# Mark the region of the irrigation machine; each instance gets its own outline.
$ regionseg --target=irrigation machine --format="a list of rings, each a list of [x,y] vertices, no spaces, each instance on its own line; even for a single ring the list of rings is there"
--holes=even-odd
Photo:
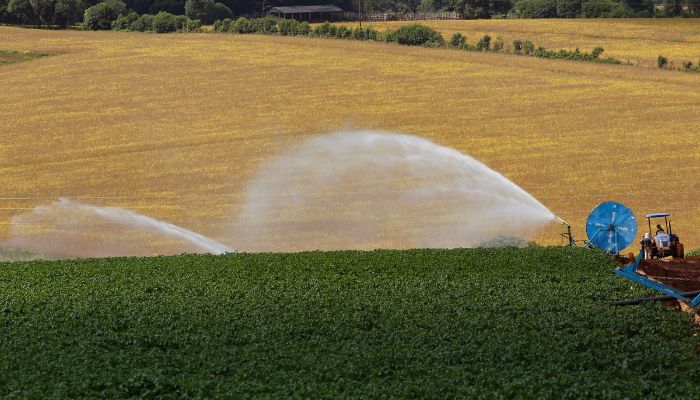
[[[623,267],[614,268],[614,272],[624,278],[643,285],[660,292],[666,296],[620,302],[618,305],[635,304],[647,300],[653,300],[676,299],[686,303],[693,308],[700,306],[700,292],[686,292],[651,279],[637,271],[642,260],[654,257],[661,258],[669,256],[680,259],[684,256],[683,247],[677,235],[673,233],[668,213],[646,214],[651,234],[652,220],[656,218],[664,218],[666,230],[659,224],[653,237],[646,235],[652,242],[646,241],[650,248],[643,246],[634,261]],[[589,215],[586,224],[586,231],[588,239],[584,243],[584,247],[601,249],[612,255],[617,255],[634,241],[638,228],[638,223],[631,209],[619,202],[609,201],[600,204],[593,209]],[[577,244],[572,235],[570,226],[564,220],[558,220],[567,227],[567,232],[561,235],[569,240],[569,245],[573,247]]]

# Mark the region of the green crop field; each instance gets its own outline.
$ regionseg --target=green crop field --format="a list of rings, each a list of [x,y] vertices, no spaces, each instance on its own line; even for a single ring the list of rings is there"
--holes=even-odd
[[[26,262],[0,264],[0,398],[396,398],[587,398],[691,399],[699,396],[700,344],[689,315],[656,305],[620,308],[612,307],[612,300],[648,294],[645,290],[613,276],[613,261],[599,252],[580,250],[573,255],[564,249],[534,247],[525,249],[426,250],[279,254],[246,254]]]

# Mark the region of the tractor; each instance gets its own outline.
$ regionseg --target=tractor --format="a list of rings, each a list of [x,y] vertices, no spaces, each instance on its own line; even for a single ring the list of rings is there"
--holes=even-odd
[[[678,236],[673,233],[670,219],[671,213],[654,213],[646,215],[648,221],[649,231],[641,241],[645,259],[660,258],[664,258],[670,256],[674,258],[684,258],[684,247]],[[664,218],[665,229],[660,223],[656,225],[655,231],[652,231],[652,220]],[[653,236],[650,235],[654,232]]]

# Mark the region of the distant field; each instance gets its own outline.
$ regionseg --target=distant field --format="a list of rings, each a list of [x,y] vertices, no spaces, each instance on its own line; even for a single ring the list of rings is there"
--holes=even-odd
[[[412,48],[390,44],[302,38],[201,34],[160,35],[112,32],[46,31],[0,27],[4,48],[58,54],[30,62],[2,66],[0,70],[0,188],[0,236],[8,236],[10,217],[64,195],[97,204],[124,207],[216,237],[240,210],[244,189],[264,162],[307,136],[344,129],[380,129],[418,135],[476,157],[530,192],[557,215],[573,223],[576,236],[583,238],[584,217],[600,201],[615,199],[628,203],[639,216],[651,211],[673,211],[677,229],[688,248],[700,247],[700,151],[697,144],[700,121],[700,75],[647,68],[591,64],[441,49]],[[461,30],[473,41],[479,32],[527,37],[548,47],[601,45],[614,57],[637,54],[650,60],[659,52],[673,58],[699,58],[691,49],[698,37],[700,20],[578,20],[574,21],[484,21],[443,22],[442,31]],[[538,238],[543,243],[558,243],[555,227]],[[397,245],[386,237],[381,245]]]
[[[530,248],[489,250],[429,250],[165,257],[0,264],[0,398],[15,399],[86,398],[363,398],[692,399],[697,395],[700,360],[696,352],[700,343],[689,315],[655,304],[621,308],[610,305],[613,300],[649,294],[613,275],[614,261],[598,252],[580,250],[574,255],[563,249]]]
[[[465,35],[470,43],[474,43],[486,33],[494,37],[501,36],[510,48],[514,39],[529,39],[537,46],[543,46],[549,49],[573,49],[578,47],[583,51],[589,51],[598,46],[605,48],[605,55],[615,57],[641,66],[656,67],[656,58],[661,54],[676,62],[674,66],[680,66],[682,62],[691,61],[695,64],[700,63],[700,19],[665,19],[574,19],[472,20],[419,21],[419,23],[437,29],[447,40],[454,32],[460,32]],[[371,26],[378,30],[383,30],[410,23],[404,22],[368,22],[364,26]]]

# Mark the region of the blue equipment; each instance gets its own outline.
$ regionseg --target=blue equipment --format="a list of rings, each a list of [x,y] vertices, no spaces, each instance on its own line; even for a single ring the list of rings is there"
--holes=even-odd
[[[592,210],[587,220],[586,227],[586,231],[588,238],[585,246],[592,247],[596,247],[604,250],[610,254],[617,254],[622,250],[629,246],[634,240],[638,227],[636,218],[630,209],[619,202],[609,201],[600,204]]]
[[[622,268],[619,267],[614,269],[615,273],[627,279],[641,284],[670,296],[679,300],[687,303],[690,307],[694,308],[700,304],[700,294],[692,297],[680,290],[664,284],[650,279],[637,273],[637,269],[644,256],[644,252],[641,251],[634,262]]]

